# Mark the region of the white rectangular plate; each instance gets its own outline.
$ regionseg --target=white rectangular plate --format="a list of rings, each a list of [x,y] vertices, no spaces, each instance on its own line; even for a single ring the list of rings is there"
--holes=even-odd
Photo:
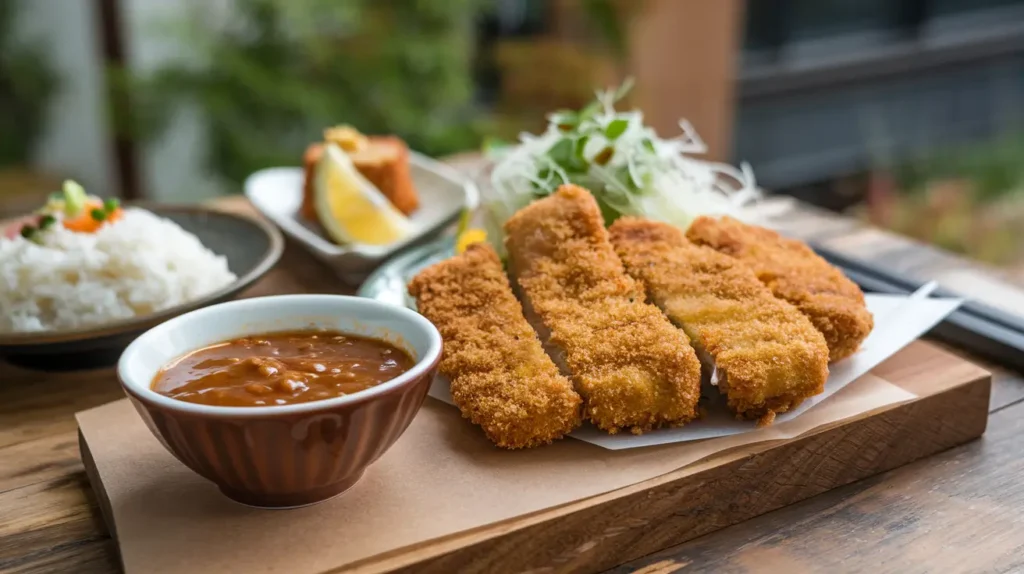
[[[303,170],[298,167],[269,168],[252,174],[245,182],[245,195],[262,214],[276,224],[285,233],[348,281],[359,281],[386,259],[407,247],[421,243],[438,235],[447,227],[456,221],[464,208],[474,209],[478,202],[478,192],[472,180],[449,166],[415,152],[410,152],[411,175],[420,199],[420,206],[410,217],[413,231],[406,239],[388,246],[352,245],[338,245],[325,236],[316,223],[307,221],[299,214],[303,196]]]

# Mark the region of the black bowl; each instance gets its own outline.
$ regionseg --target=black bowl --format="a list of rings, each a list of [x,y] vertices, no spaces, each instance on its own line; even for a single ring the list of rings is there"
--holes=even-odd
[[[270,224],[260,219],[203,207],[181,206],[138,205],[160,216],[170,219],[197,237],[211,251],[226,258],[230,270],[239,278],[232,283],[203,297],[153,314],[72,330],[29,333],[0,334],[0,357],[13,364],[38,370],[59,371],[106,367],[114,365],[124,348],[141,333],[166,320],[186,312],[233,298],[260,278],[276,264],[283,250],[284,243],[280,232]]]

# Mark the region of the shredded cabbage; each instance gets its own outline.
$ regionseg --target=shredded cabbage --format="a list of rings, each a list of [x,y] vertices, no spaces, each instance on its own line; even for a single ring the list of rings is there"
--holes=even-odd
[[[644,125],[640,111],[616,111],[615,104],[631,88],[628,83],[617,89],[597,92],[597,100],[580,111],[559,111],[549,115],[547,129],[540,135],[522,133],[518,144],[490,152],[495,161],[490,174],[490,186],[483,186],[483,204],[488,238],[502,251],[502,224],[518,210],[537,199],[549,195],[564,183],[575,183],[588,189],[595,195],[607,224],[624,215],[638,215],[670,223],[685,229],[699,215],[738,215],[761,197],[751,167],[745,163],[738,167],[694,158],[690,155],[706,153],[707,147],[687,120],[678,122],[683,133],[671,139],[661,139],[652,128]]]

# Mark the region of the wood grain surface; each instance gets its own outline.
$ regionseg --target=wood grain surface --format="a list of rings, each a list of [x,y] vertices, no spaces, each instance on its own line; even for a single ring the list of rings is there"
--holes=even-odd
[[[1015,526],[1024,511],[1024,497],[1016,484],[1024,469],[1024,444],[1018,438],[1024,427],[1024,377],[985,364],[994,374],[989,429],[983,438],[947,452],[689,541],[679,546],[613,569],[617,573],[665,574],[677,571],[725,571],[748,572],[782,569],[792,572],[819,571],[922,572],[1019,571],[1024,532]],[[104,526],[83,469],[77,445],[74,412],[123,397],[111,370],[55,374],[33,373],[0,363],[0,572],[117,572],[119,565],[115,547]],[[282,265],[245,295],[250,296],[278,292],[340,292],[342,288],[325,269],[297,247],[289,246]],[[228,208],[246,209],[242,201],[228,202]]]
[[[881,475],[867,479],[610,570],[616,574],[631,572],[666,574],[673,572],[861,572],[904,574],[940,572],[1024,572],[1024,535],[1020,528],[1024,491],[1018,485],[1024,466],[1020,436],[1024,431],[1024,404],[1001,410],[991,416],[988,430],[983,439]]]
[[[406,556],[365,565],[366,570],[422,574],[513,572],[588,572],[612,566],[634,556],[645,555],[674,542],[699,536],[920,458],[924,450],[936,452],[972,439],[984,432],[989,387],[986,373],[925,343],[916,343],[873,371],[922,397],[916,401],[865,414],[823,430],[777,444],[724,453],[649,481],[494,527],[445,540],[452,551],[434,558],[434,548],[410,552]],[[951,378],[939,383],[936,378],[936,372],[946,372]],[[415,562],[399,569],[402,559]]]

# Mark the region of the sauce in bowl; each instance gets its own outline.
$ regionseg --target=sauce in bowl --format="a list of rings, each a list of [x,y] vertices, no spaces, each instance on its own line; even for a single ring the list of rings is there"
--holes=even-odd
[[[311,402],[353,394],[391,380],[412,368],[416,362],[405,351],[386,341],[330,331],[291,331],[239,338],[194,351],[158,372],[152,383],[152,390],[178,400],[215,406],[248,407],[282,405]]]

